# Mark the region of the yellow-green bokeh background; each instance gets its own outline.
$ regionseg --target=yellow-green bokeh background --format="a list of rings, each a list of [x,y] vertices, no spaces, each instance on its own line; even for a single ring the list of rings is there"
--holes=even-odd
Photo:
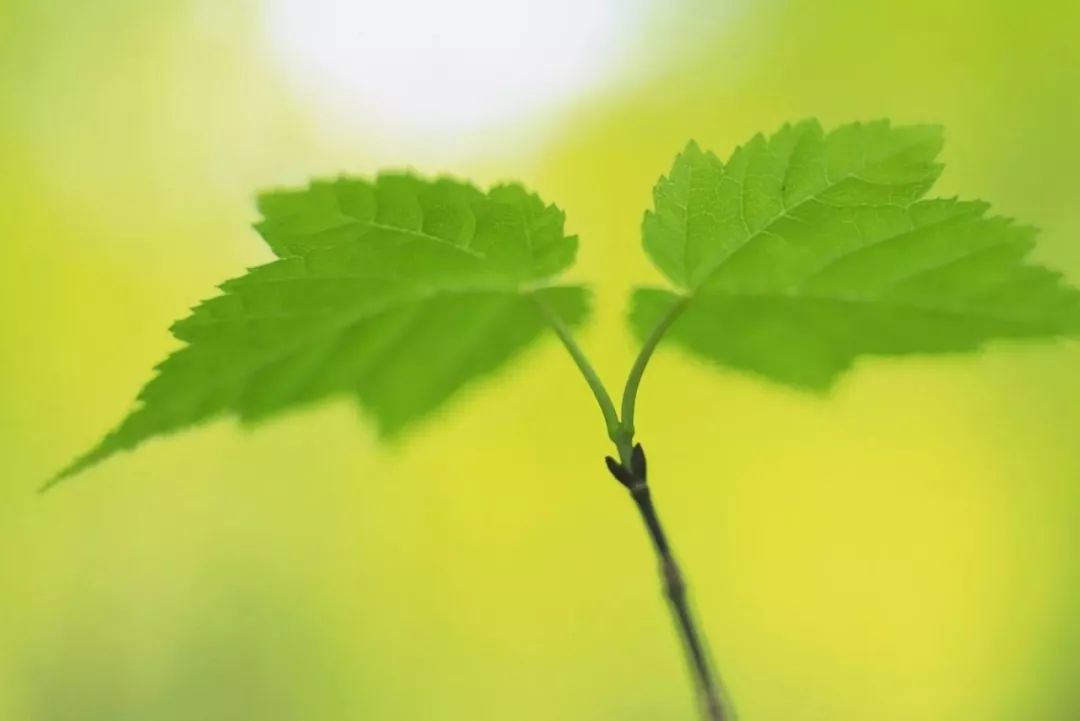
[[[731,3],[659,2],[617,79],[580,100],[461,148],[451,139],[399,143],[360,128],[331,130],[283,79],[259,32],[259,2],[0,0],[0,721],[293,721],[319,719],[662,721],[693,718],[683,665],[661,602],[646,539],[628,501],[602,469],[605,438],[592,402],[562,350],[550,339],[492,381],[471,389],[398,445],[383,448],[349,401],[331,403],[246,432],[226,420],[108,462],[45,498],[32,489],[121,416],[152,365],[174,346],[166,326],[223,279],[268,257],[250,226],[253,189],[345,170],[364,174],[389,163],[492,180],[518,177],[564,207],[583,243],[574,276],[595,285],[598,304],[582,341],[609,383],[616,384],[635,351],[620,315],[631,284],[657,279],[639,250],[637,226],[652,184],[689,136],[723,154],[751,133],[811,115],[828,124],[877,117],[944,123],[948,133],[943,193],[987,197],[999,210],[1042,227],[1039,258],[1080,281],[1080,4],[947,0]],[[639,430],[651,453],[656,496],[693,585],[695,601],[743,721],[1070,721],[1080,720],[1080,347],[997,345],[979,357],[863,362],[824,402],[702,365],[675,352],[660,352],[642,390]]]

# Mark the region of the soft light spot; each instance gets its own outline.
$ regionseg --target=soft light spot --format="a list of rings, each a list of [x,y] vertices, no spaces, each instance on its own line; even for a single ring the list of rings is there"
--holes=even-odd
[[[314,104],[315,111],[342,116],[354,124],[400,135],[458,135],[518,122],[556,109],[630,70],[629,53],[645,18],[646,0],[398,0],[375,2],[363,0],[266,0],[265,19],[270,42],[287,78],[305,102]]]

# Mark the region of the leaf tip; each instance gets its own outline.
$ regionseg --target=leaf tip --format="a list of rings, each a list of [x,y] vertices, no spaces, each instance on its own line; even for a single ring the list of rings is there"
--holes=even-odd
[[[43,495],[49,492],[56,487],[76,474],[85,467],[85,463],[81,459],[72,463],[55,474],[43,483],[39,485],[36,491],[37,495]]]
[[[39,485],[36,490],[36,495],[44,495],[49,492],[65,479],[61,474],[55,475],[44,483]]]

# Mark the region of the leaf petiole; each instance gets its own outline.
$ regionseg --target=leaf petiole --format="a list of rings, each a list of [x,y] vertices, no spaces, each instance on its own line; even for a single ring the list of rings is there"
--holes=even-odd
[[[589,386],[601,410],[609,438],[615,445],[621,462],[626,465],[630,462],[635,432],[634,419],[637,393],[645,370],[653,353],[667,331],[687,306],[690,297],[683,297],[673,304],[651,330],[631,368],[623,392],[620,418],[611,397],[598,374],[573,336],[572,332],[553,309],[538,294],[532,294],[531,298],[570,354]]]
[[[621,426],[617,411],[609,393],[585,354],[574,338],[570,329],[548,303],[535,293],[530,296],[548,323],[562,342],[587,382],[598,404],[603,415],[608,436],[618,447]]]
[[[634,419],[637,393],[645,370],[651,357],[657,346],[669,328],[686,308],[690,300],[688,296],[683,296],[669,308],[652,329],[646,339],[629,373],[624,389],[622,400],[621,427],[631,441],[635,433]]]

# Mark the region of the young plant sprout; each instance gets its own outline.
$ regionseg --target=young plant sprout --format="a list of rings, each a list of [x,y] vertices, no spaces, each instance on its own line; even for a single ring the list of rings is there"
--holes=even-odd
[[[687,599],[687,587],[653,503],[644,451],[635,434],[635,406],[646,366],[661,340],[709,361],[790,386],[825,392],[861,357],[973,351],[992,339],[1046,338],[1080,333],[1080,294],[1049,270],[1026,262],[1035,230],[989,214],[985,202],[925,197],[938,176],[941,131],[931,126],[895,127],[884,121],[846,125],[827,133],[813,120],[750,139],[725,162],[691,142],[657,184],[642,226],[644,249],[671,287],[636,289],[630,301],[629,323],[642,344],[617,406],[573,334],[589,315],[588,290],[558,279],[574,261],[578,238],[564,234],[564,214],[516,184],[483,190],[456,180],[383,173],[373,181],[344,178],[260,196],[258,230],[278,258],[221,285],[221,294],[199,305],[171,330],[185,345],[159,365],[133,412],[96,446],[55,477],[46,487],[149,439],[231,413],[250,423],[335,394],[352,394],[386,436],[399,435],[476,379],[496,371],[551,330],[562,341],[599,405],[614,452],[606,467],[636,503],[658,557],[664,588],[691,668],[703,718],[718,721],[732,718]]]

